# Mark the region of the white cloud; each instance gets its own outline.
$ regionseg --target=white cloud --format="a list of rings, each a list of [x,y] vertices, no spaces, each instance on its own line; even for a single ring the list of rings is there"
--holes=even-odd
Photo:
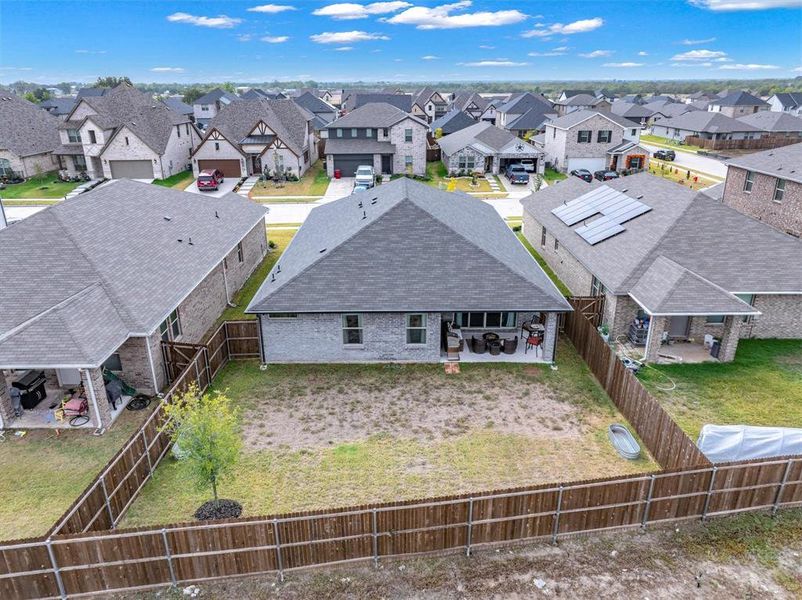
[[[762,10],[778,8],[790,8],[802,6],[802,0],[689,0],[691,4],[703,8],[715,11],[732,11],[755,10]]]
[[[630,62],[616,62],[612,63],[605,63],[601,66],[611,68],[632,68],[644,66],[644,63]]]
[[[670,59],[674,61],[701,61],[717,59],[726,59],[727,55],[724,51],[715,51],[704,49],[693,50],[683,53],[677,54]]]
[[[254,36],[252,35],[254,34],[241,34],[237,36],[237,39],[241,42],[247,42],[252,40]]]
[[[106,54],[107,50],[97,50],[81,49],[77,49],[76,48],[75,53],[81,54],[85,54],[98,55]]]
[[[472,27],[500,26],[517,23],[527,19],[527,15],[518,10],[481,11],[477,12],[465,12],[461,14],[451,14],[456,11],[462,11],[472,6],[471,0],[463,0],[456,2],[433,7],[414,6],[386,20],[387,23],[413,25],[422,30],[467,28]]]
[[[264,36],[259,39],[263,42],[274,44],[278,44],[286,42],[290,39],[289,36]]]
[[[220,15],[216,17],[201,16],[197,16],[182,12],[177,12],[167,16],[167,20],[171,22],[191,24],[197,26],[213,28],[226,29],[232,28],[243,21],[242,19],[229,17],[225,15]]]
[[[495,46],[489,45],[480,45],[479,48],[481,49],[490,50],[495,49]]]
[[[363,41],[382,40],[389,40],[389,36],[375,33],[370,33],[363,31],[355,30],[344,32],[325,32],[318,34],[311,35],[310,39],[314,42],[322,44],[345,44]]]
[[[522,34],[523,37],[540,37],[544,38],[554,35],[570,35],[588,32],[595,30],[603,26],[604,22],[603,18],[595,17],[595,18],[579,20],[568,24],[556,23],[547,27],[540,24],[536,24],[535,29],[527,31]]]
[[[793,69],[793,72],[797,72],[802,73],[802,66],[801,66]]]
[[[343,47],[338,47],[334,49],[335,51],[340,52],[345,52],[353,50],[353,47],[349,46],[341,46]]]
[[[435,60],[439,60],[440,58],[439,56],[431,55],[426,55],[421,57],[422,60],[430,61]]]
[[[570,48],[566,46],[561,46],[563,47],[558,47],[546,52],[529,52],[527,56],[536,57],[545,57],[564,56]]]
[[[714,64],[710,62],[687,62],[683,63],[671,63],[670,66],[673,67],[690,67],[694,68],[701,67],[710,67]]]
[[[699,45],[710,43],[716,41],[717,37],[710,37],[710,38],[694,40],[695,39],[684,39],[679,42],[679,44],[688,46]]]
[[[730,70],[749,71],[772,70],[780,69],[780,67],[776,65],[766,64],[758,64],[752,63],[746,64],[737,63],[733,64],[720,65],[719,70]]]
[[[183,73],[186,69],[179,67],[155,67],[150,69],[151,72],[160,72],[179,73]]]
[[[648,53],[645,51],[640,51],[636,54],[639,56],[648,56]]]
[[[590,58],[607,57],[612,55],[614,51],[608,50],[597,50],[587,53],[580,53],[579,56],[585,58]]]
[[[34,69],[30,67],[20,67],[2,66],[4,67],[0,67],[0,71],[31,71]]]
[[[379,15],[392,13],[411,6],[411,3],[403,1],[389,1],[385,2],[375,2],[365,5],[354,3],[336,3],[314,10],[313,14],[319,16],[327,16],[337,20],[350,20],[367,18],[373,15]]]
[[[294,6],[286,5],[270,4],[261,5],[252,7],[247,9],[248,12],[264,13],[271,14],[275,14],[288,11],[293,11],[297,10]]]
[[[474,67],[523,67],[529,64],[525,62],[516,62],[508,60],[484,60],[480,61],[463,63],[458,63],[459,66]]]

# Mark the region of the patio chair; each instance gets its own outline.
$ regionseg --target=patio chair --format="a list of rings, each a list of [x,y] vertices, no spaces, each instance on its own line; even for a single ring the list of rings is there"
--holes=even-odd
[[[541,343],[541,338],[536,335],[530,335],[527,339],[525,347],[525,355],[531,347],[534,350],[536,355],[537,355],[539,347]]]
[[[514,339],[504,339],[503,342],[502,351],[506,354],[510,355],[515,353],[517,349],[518,345],[518,336],[516,335]]]
[[[481,338],[477,338],[474,334],[472,337],[472,351],[477,354],[484,354],[487,350],[487,342]]]

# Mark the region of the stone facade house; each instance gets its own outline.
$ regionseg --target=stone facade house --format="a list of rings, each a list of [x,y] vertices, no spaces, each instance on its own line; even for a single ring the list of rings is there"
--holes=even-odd
[[[58,127],[60,120],[28,101],[8,93],[0,93],[0,176],[9,177],[16,175],[27,178],[56,169],[58,164],[52,153],[59,145]]]
[[[207,125],[203,139],[194,152],[192,158],[192,168],[195,175],[205,169],[218,169],[226,176],[238,178],[261,174],[266,171],[274,175],[277,169],[301,177],[318,158],[317,141],[313,123],[316,116],[297,104],[294,99],[276,99],[259,98],[252,100],[240,100],[225,107]]]
[[[4,282],[0,292],[0,428],[70,426],[56,421],[50,406],[61,402],[68,390],[83,387],[93,427],[107,427],[124,408],[125,400],[114,409],[105,396],[103,369],[108,369],[141,393],[152,395],[162,390],[167,382],[161,348],[162,340],[199,343],[267,252],[264,208],[234,194],[211,198],[122,178],[49,208],[0,231],[0,276]],[[35,377],[44,377],[45,396],[16,415],[9,390],[32,370]]]
[[[637,124],[613,113],[583,110],[579,110],[545,123],[544,146],[546,159],[556,169],[566,173],[576,169],[586,169],[592,172],[604,169],[618,170],[631,169],[642,169],[648,166],[649,152],[639,144],[641,127]]]
[[[736,118],[762,111],[770,110],[770,104],[743,90],[730,93],[723,96],[717,97],[710,102],[707,109],[710,112],[718,113],[732,118]]]
[[[675,348],[694,348],[704,357],[711,350],[721,362],[733,360],[739,338],[802,338],[802,242],[742,214],[703,193],[695,192],[645,172],[616,180],[587,184],[575,177],[524,198],[523,230],[526,237],[575,296],[600,296],[604,301],[603,322],[609,326],[611,339],[629,340],[634,346],[640,346],[646,360],[654,361],[678,351],[662,344],[669,341],[682,345]]]
[[[729,161],[722,200],[727,205],[744,214],[759,220],[783,232],[798,238],[802,236],[802,143],[796,144],[734,158]]]
[[[411,114],[430,123],[442,116],[448,111],[450,97],[448,95],[438,92],[431,88],[424,88],[412,95]]]
[[[332,178],[338,169],[343,176],[353,176],[359,165],[373,165],[375,173],[424,175],[426,171],[426,158],[428,123],[387,103],[365,104],[330,123],[320,132],[325,142],[326,167],[328,175]]]
[[[188,116],[177,113],[149,95],[123,83],[101,95],[81,97],[65,121],[58,126],[62,144],[54,152],[59,158],[61,168],[71,174],[86,172],[92,179],[163,179],[188,169],[192,152],[200,140],[200,134]]]
[[[491,205],[465,194],[445,192],[406,177],[314,208],[246,310],[258,317],[264,363],[445,362],[447,337],[455,342],[450,360],[481,360],[553,362],[559,313],[570,311],[570,305]],[[505,338],[505,351],[474,352],[473,337],[481,338],[485,332]],[[537,351],[527,347],[521,337],[522,325],[535,319],[543,338]]]
[[[439,139],[438,143],[441,149],[441,160],[450,174],[490,173],[498,174],[504,170],[508,163],[519,163],[523,158],[534,161],[536,172],[543,173],[544,167],[543,152],[510,132],[499,128],[487,122],[480,122]]]
[[[199,98],[193,103],[194,119],[200,128],[205,128],[212,119],[225,107],[240,100],[237,95],[227,92],[219,88],[215,88]]]

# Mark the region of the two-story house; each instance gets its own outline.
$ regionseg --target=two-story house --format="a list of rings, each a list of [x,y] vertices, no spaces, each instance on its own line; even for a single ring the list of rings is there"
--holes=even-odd
[[[425,120],[429,123],[442,116],[448,111],[449,101],[445,95],[431,88],[426,87],[413,95],[412,102],[411,113],[415,116]]]
[[[61,168],[72,174],[85,172],[92,178],[162,179],[188,169],[192,152],[200,140],[200,134],[188,116],[176,113],[161,102],[123,82],[103,95],[82,97],[59,128],[62,145],[53,152],[59,159]]]
[[[592,172],[598,170],[607,169],[618,170],[647,168],[649,152],[640,145],[640,125],[612,113],[586,110],[572,112],[545,124],[544,147],[547,162],[560,171],[567,172],[577,169],[586,169]]]
[[[241,100],[224,107],[208,125],[203,140],[192,155],[192,167],[195,174],[207,169],[219,169],[226,177],[243,177],[265,173],[273,175],[278,171],[301,177],[317,159],[316,140],[313,125],[315,116],[289,98],[272,100],[263,97],[255,100]]]
[[[387,103],[370,103],[362,106],[328,124],[320,133],[325,140],[325,149],[327,173],[331,178],[337,170],[344,176],[353,176],[359,165],[372,165],[376,173],[424,175],[426,170],[426,156],[428,123]]]
[[[796,237],[802,237],[802,143],[800,143],[734,158],[729,161],[722,199],[723,203],[743,213]]]
[[[59,136],[57,128],[60,122],[58,118],[41,109],[34,104],[12,94],[4,93],[0,95],[0,177],[11,177],[17,175],[27,178],[37,174],[52,171],[57,167],[52,153],[59,145]]]
[[[534,108],[551,112],[553,106],[550,101],[540,94],[534,94],[529,92],[512,94],[508,101],[498,106],[496,110],[496,117],[495,124],[502,128],[507,129],[512,122],[522,115]]]
[[[610,109],[611,104],[607,100],[588,94],[577,94],[554,103],[554,111],[560,116],[579,110],[592,110],[605,111]]]
[[[202,129],[219,113],[222,108],[241,99],[234,94],[225,91],[219,88],[216,88],[194,101],[193,106],[195,121]]]
[[[778,93],[771,96],[767,101],[771,111],[789,113],[796,116],[802,116],[802,92],[789,92],[787,93]]]
[[[464,91],[456,94],[450,105],[450,110],[456,110],[461,111],[467,114],[475,120],[480,120],[487,110],[489,106],[490,102],[479,94],[475,92]]]
[[[764,110],[769,110],[770,106],[768,103],[745,91],[740,90],[712,100],[708,107],[708,111],[722,114],[729,117],[735,118],[758,112]]]

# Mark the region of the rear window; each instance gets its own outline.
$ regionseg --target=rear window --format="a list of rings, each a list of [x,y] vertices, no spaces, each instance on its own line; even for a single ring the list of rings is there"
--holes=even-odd
[[[198,180],[201,182],[210,182],[214,181],[214,177],[207,175],[201,175],[203,176],[199,176]]]
[[[516,165],[512,165],[510,168],[514,171],[522,171],[524,170],[523,165],[517,164]]]

